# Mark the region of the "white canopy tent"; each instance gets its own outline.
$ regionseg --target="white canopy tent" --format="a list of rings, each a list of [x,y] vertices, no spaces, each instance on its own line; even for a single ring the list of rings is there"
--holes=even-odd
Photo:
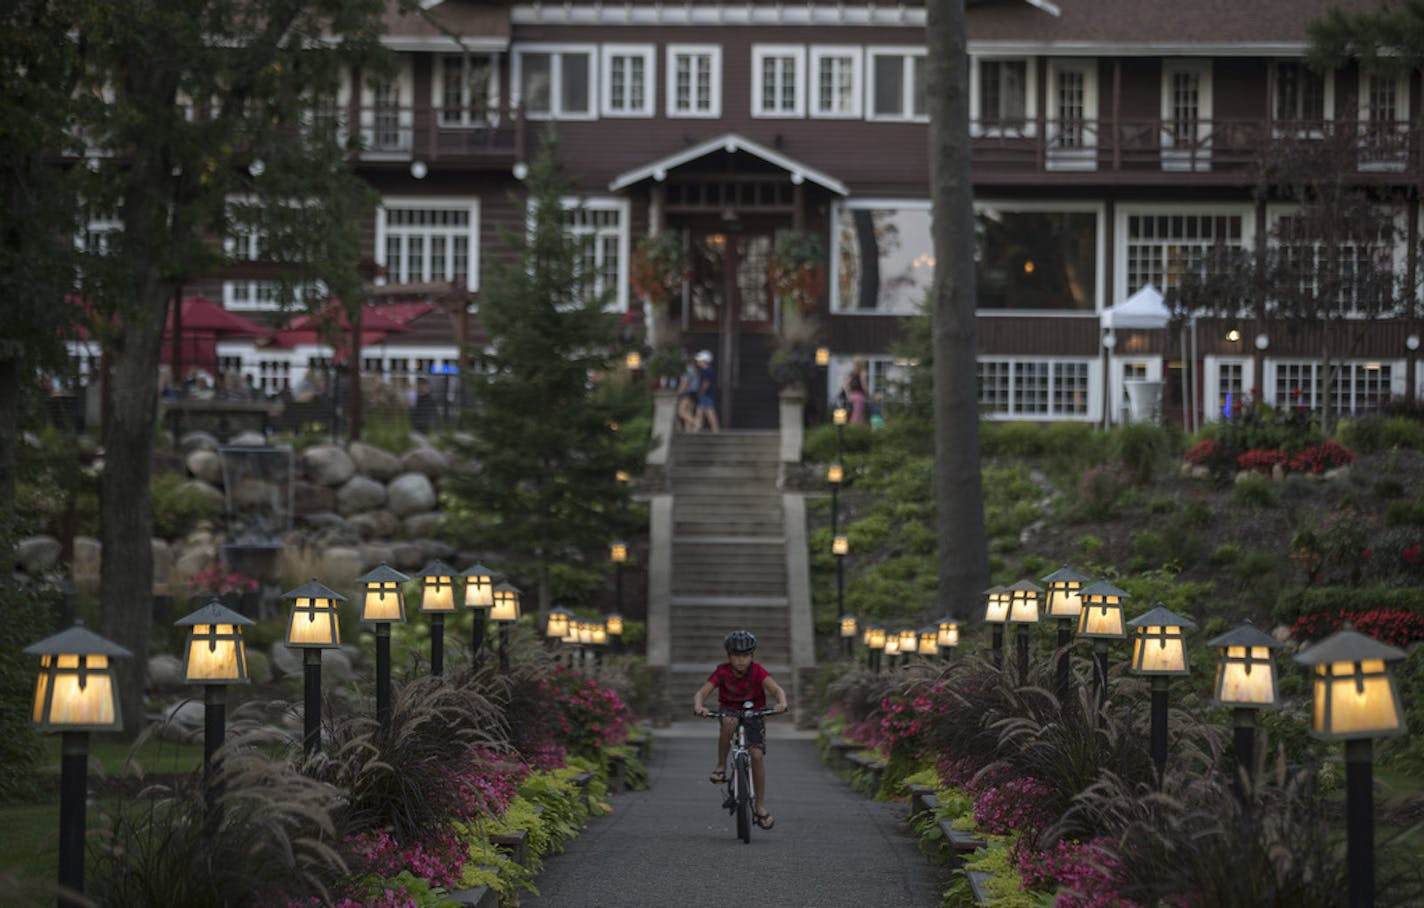
[[[1171,321],[1171,312],[1165,304],[1163,294],[1153,285],[1145,284],[1121,303],[1104,309],[1100,317],[1103,334],[1105,376],[1104,427],[1111,424],[1112,381],[1107,370],[1117,341],[1116,332],[1120,330],[1152,330],[1166,328]],[[1123,388],[1128,400],[1132,421],[1155,420],[1161,404],[1162,380],[1133,379],[1123,381]]]
[[[1101,321],[1103,329],[1158,329],[1166,327],[1171,319],[1171,312],[1165,304],[1163,294],[1151,284],[1146,284],[1121,303],[1107,308],[1102,312]]]

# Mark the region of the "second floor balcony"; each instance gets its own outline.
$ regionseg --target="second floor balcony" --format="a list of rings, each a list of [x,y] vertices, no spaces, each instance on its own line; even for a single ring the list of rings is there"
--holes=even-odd
[[[366,161],[437,161],[475,166],[506,166],[524,158],[526,126],[521,108],[448,109],[435,107],[376,106],[360,108],[357,113],[360,145],[359,158]],[[337,124],[344,134],[344,124]]]

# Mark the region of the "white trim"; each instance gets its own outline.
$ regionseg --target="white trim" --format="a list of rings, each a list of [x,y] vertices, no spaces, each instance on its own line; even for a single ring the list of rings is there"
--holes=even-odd
[[[1094,266],[1095,298],[1093,310],[999,310],[976,308],[976,315],[994,317],[1030,315],[1035,318],[1048,317],[1071,317],[1100,318],[1102,309],[1108,305],[1104,297],[1107,286],[1105,271],[1106,265],[1106,204],[1100,201],[1082,200],[1052,201],[984,198],[973,201],[975,215],[986,208],[1018,213],[1064,212],[1069,213],[1092,213],[1095,218],[1095,259]]]
[[[522,103],[523,58],[528,54],[546,54],[550,56],[549,112],[524,111],[527,120],[551,120],[584,121],[597,119],[599,104],[598,78],[599,72],[598,46],[590,43],[529,43],[515,46],[511,52],[511,103],[516,106]],[[586,55],[588,59],[588,76],[587,109],[583,112],[569,112],[562,96],[562,77],[563,57],[572,55]]]
[[[476,197],[393,196],[383,196],[376,208],[375,218],[374,258],[377,265],[386,266],[386,212],[392,208],[404,208],[430,210],[467,210],[470,215],[468,239],[468,273],[466,277],[466,289],[471,292],[479,290],[480,268],[480,199]],[[382,277],[376,280],[377,285],[385,285],[388,278]]]
[[[685,25],[698,26],[747,25],[864,25],[924,29],[926,22],[925,10],[921,8],[843,4],[833,5],[806,4],[802,5],[722,4],[553,4],[538,3],[517,5],[511,8],[511,22],[515,25]],[[1038,5],[1046,0],[1027,0],[1031,4]]]
[[[1044,103],[1048,144],[1045,166],[1050,170],[1077,171],[1095,171],[1097,167],[1098,129],[1101,123],[1099,112],[1098,69],[1096,60],[1081,58],[1051,58],[1047,66],[1046,96]],[[1075,72],[1083,77],[1083,113],[1078,136],[1060,127],[1058,104],[1059,79],[1064,72]],[[1061,139],[1064,147],[1054,146]]]
[[[788,171],[794,183],[798,178],[811,181],[842,196],[849,192],[844,184],[830,176],[735,133],[726,133],[719,136],[615,177],[609,186],[609,192],[617,192],[648,177],[660,181],[665,179],[668,171],[719,149],[732,153],[744,151]]]
[[[801,118],[805,117],[807,88],[806,52],[804,45],[768,44],[753,44],[751,52],[750,109],[752,118]],[[768,58],[788,58],[792,60],[793,99],[791,110],[768,109],[763,91],[762,69]]]
[[[665,117],[677,119],[719,119],[722,114],[722,49],[720,45],[710,44],[667,44],[665,56]],[[706,60],[709,71],[709,106],[705,109],[698,109],[695,105],[686,110],[677,110],[677,64],[680,57],[687,57]]]
[[[858,45],[812,45],[809,49],[809,63],[806,75],[808,116],[817,119],[861,119],[863,109],[863,68],[864,48]],[[849,61],[851,69],[851,86],[850,109],[846,112],[819,110],[819,74],[821,61],[828,59],[841,59]]]
[[[472,52],[468,55],[446,51],[432,55],[431,91],[430,106],[437,121],[436,126],[441,129],[478,127],[486,124],[490,118],[498,117],[500,93],[500,69],[498,55]],[[468,85],[462,87],[461,96],[465,98],[465,105],[458,110],[459,120],[446,122],[439,117],[444,111],[443,107],[446,58],[459,57],[465,65],[482,59],[488,64],[490,77],[484,99],[486,118],[480,119],[472,116],[471,107],[477,103]],[[464,76],[468,81],[468,66],[462,66],[465,71]]]
[[[1256,387],[1261,390],[1255,380],[1254,369],[1254,357],[1247,355],[1237,355],[1205,354],[1202,359],[1202,422],[1221,422],[1225,417],[1217,405],[1221,395],[1220,367],[1224,365],[1239,365],[1242,369],[1242,407],[1250,397],[1250,388]]]
[[[656,91],[658,83],[656,67],[656,46],[651,44],[621,43],[604,43],[600,49],[600,69],[601,81],[599,94],[601,116],[609,118],[630,118],[653,117],[657,109]],[[615,58],[641,58],[644,64],[643,81],[644,96],[642,108],[613,109],[612,104],[612,66]]]
[[[1254,247],[1255,228],[1253,207],[1250,203],[1192,202],[1164,202],[1121,203],[1116,206],[1113,229],[1114,245],[1114,272],[1111,283],[1112,300],[1120,301],[1139,288],[1127,288],[1128,261],[1127,254],[1128,243],[1127,224],[1130,216],[1210,215],[1241,218],[1241,248],[1250,249]],[[1168,288],[1161,286],[1160,291],[1165,293]]]
[[[396,52],[429,53],[458,53],[465,51],[476,53],[499,53],[507,50],[510,44],[508,37],[462,35],[457,38],[444,36],[382,35],[379,41],[383,46]]]
[[[1269,100],[1270,107],[1268,113],[1273,129],[1273,136],[1277,138],[1285,137],[1287,132],[1274,127],[1279,120],[1277,116],[1278,101],[1281,83],[1279,70],[1282,65],[1292,65],[1308,70],[1304,61],[1298,58],[1271,60],[1269,64],[1272,70],[1272,94]],[[1335,93],[1336,71],[1332,69],[1322,74],[1323,89],[1322,111],[1322,125],[1335,122]],[[1300,138],[1323,138],[1321,130],[1300,131],[1293,137]]]
[[[1161,141],[1161,166],[1164,171],[1184,171],[1205,172],[1210,170],[1210,143],[1213,115],[1212,61],[1192,59],[1163,59],[1160,86],[1160,115],[1163,122]],[[1197,105],[1195,110],[1196,140],[1200,145],[1193,154],[1193,149],[1178,150],[1169,125],[1173,120],[1172,77],[1179,74],[1196,76]]]
[[[865,78],[866,92],[865,108],[866,120],[873,122],[928,122],[928,100],[925,113],[917,115],[913,111],[915,93],[913,75],[914,68],[910,61],[913,57],[926,58],[927,52],[925,46],[909,45],[889,45],[885,46],[870,46],[866,48]],[[903,84],[901,96],[902,112],[898,114],[877,114],[875,107],[875,57],[901,57]]]
[[[1381,216],[1392,215],[1394,234],[1392,238],[1390,251],[1392,276],[1397,279],[1406,273],[1408,248],[1408,214],[1405,205],[1378,204],[1373,207]],[[1302,206],[1296,203],[1272,202],[1265,206],[1265,236],[1268,249],[1278,249],[1280,244],[1276,232],[1280,218],[1301,212]],[[1386,313],[1365,316],[1353,311],[1342,315],[1347,318],[1367,318],[1371,319],[1396,317]],[[1332,311],[1339,311],[1339,301],[1328,308]]]
[[[626,197],[614,196],[563,196],[560,200],[564,210],[569,211],[581,209],[589,211],[617,211],[619,215],[618,234],[618,273],[609,304],[616,311],[621,313],[629,308],[631,297],[629,285],[630,278],[631,232],[630,216],[631,212],[631,200]],[[574,235],[580,235],[586,231],[572,230],[565,224],[565,231]],[[530,217],[529,226],[532,230],[533,207],[527,209]],[[591,231],[596,236],[598,232]]]
[[[984,113],[982,109],[981,92],[982,79],[981,66],[986,63],[1021,62],[1025,63],[1025,107],[1022,130],[1016,135],[1032,137],[1036,134],[1037,120],[1037,75],[1036,58],[1016,55],[983,55],[971,57],[969,69],[969,128],[972,137],[998,137],[1007,135],[1004,129],[983,126]]]
[[[971,41],[967,44],[970,55],[1007,56],[1074,56],[1151,58],[1176,57],[1231,58],[1293,57],[1304,59],[1309,50],[1309,44],[1301,42],[1188,43],[1184,42],[1135,42],[1128,44],[1081,41],[1048,42],[1007,40]]]
[[[414,94],[413,57],[408,54],[399,54],[396,59],[397,69],[392,77],[396,90],[396,135],[394,143],[384,143],[382,147],[376,147],[377,129],[383,133],[390,128],[389,124],[377,125],[375,105],[375,80],[369,77],[361,79],[358,119],[361,137],[361,158],[369,160],[401,160],[410,158],[414,145]]]
[[[1394,77],[1395,111],[1391,127],[1387,132],[1400,134],[1399,148],[1396,152],[1382,154],[1370,160],[1360,160],[1357,165],[1359,171],[1376,172],[1399,172],[1405,168],[1408,154],[1404,138],[1411,120],[1410,71],[1402,71]],[[1361,69],[1357,81],[1357,116],[1362,139],[1368,135],[1371,121],[1370,92],[1370,80],[1377,76],[1384,80],[1387,76]]]

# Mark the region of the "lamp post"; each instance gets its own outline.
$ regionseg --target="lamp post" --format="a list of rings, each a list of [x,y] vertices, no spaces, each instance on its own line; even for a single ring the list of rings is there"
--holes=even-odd
[[[1233,742],[1238,770],[1234,787],[1242,804],[1246,803],[1248,792],[1254,785],[1256,715],[1258,710],[1275,706],[1277,702],[1276,676],[1273,651],[1281,647],[1281,643],[1247,622],[1209,641],[1208,646],[1217,649],[1219,656],[1214,685],[1214,698],[1221,705],[1231,707],[1233,714]]]
[[[832,553],[835,558],[836,568],[837,611],[844,614],[844,561],[849,551],[848,536],[841,534],[835,534],[832,541]]]
[[[1089,578],[1065,566],[1041,579],[1046,586],[1045,617],[1056,619],[1057,627],[1057,656],[1055,680],[1056,692],[1060,704],[1066,704],[1069,696],[1070,676],[1069,648],[1072,644],[1073,630],[1081,611],[1081,599],[1079,592],[1085,584],[1091,582]]]
[[[609,645],[614,653],[621,653],[623,648],[624,617],[618,612],[614,612],[606,616],[604,624],[606,634],[609,639]]]
[[[321,722],[321,688],[322,650],[340,647],[339,617],[336,604],[346,598],[313,579],[309,583],[283,594],[280,599],[293,601],[286,637],[286,646],[304,651],[304,752],[309,757],[319,749]]]
[[[991,626],[992,653],[993,663],[996,669],[1003,669],[1004,625],[1008,619],[1011,596],[1007,587],[996,584],[985,591],[985,603],[984,621]]]
[[[1103,723],[1107,692],[1108,648],[1110,641],[1125,638],[1123,603],[1130,595],[1109,583],[1100,581],[1079,589],[1082,606],[1079,617],[1077,636],[1092,640],[1094,664],[1094,697],[1096,705],[1098,726]]]
[[[521,615],[521,594],[518,588],[504,580],[493,588],[493,603],[490,614],[490,620],[499,626],[499,664],[501,672],[508,673],[510,665],[509,658],[509,626],[517,622]]]
[[[1021,683],[1027,683],[1031,627],[1039,622],[1039,604],[1043,588],[1024,578],[1008,588],[1010,600],[1006,622],[1015,626],[1015,643]]]
[[[1167,720],[1170,677],[1189,674],[1183,630],[1197,626],[1191,620],[1170,611],[1160,604],[1146,613],[1126,623],[1133,631],[1133,647],[1130,669],[1136,674],[1149,677],[1151,688],[1151,729],[1150,746],[1159,788],[1163,784],[1167,753]]]
[[[228,685],[247,683],[249,679],[242,627],[254,625],[254,621],[222,605],[218,599],[213,598],[203,607],[175,621],[175,626],[190,628],[182,666],[184,683],[202,685],[204,692],[204,777],[211,777],[214,754],[221,745],[225,734],[225,690]]]
[[[391,624],[406,621],[402,585],[409,580],[408,576],[382,563],[370,572],[355,579],[363,588],[361,620],[374,625],[376,645],[376,713],[378,725],[383,732],[389,732],[391,713]]]
[[[901,665],[909,666],[912,656],[918,652],[919,642],[918,632],[914,627],[903,627],[897,632],[898,642],[897,652],[901,655]]]
[[[434,559],[418,572],[422,580],[421,612],[430,616],[431,624],[431,673],[436,676],[443,675],[444,649],[444,624],[446,615],[453,614],[456,608],[454,585],[455,570],[439,559]]]
[[[463,575],[465,582],[465,606],[472,610],[471,663],[477,665],[479,654],[484,642],[489,611],[493,604],[493,589],[495,572],[481,564],[476,563],[466,570]]]
[[[839,618],[838,626],[844,657],[849,660],[853,658],[854,642],[859,633],[858,620],[854,614],[846,613]]]
[[[895,656],[898,656],[900,649],[899,645],[900,641],[898,632],[887,631],[884,638],[884,642],[881,651],[885,660],[885,664],[889,670],[893,670],[896,666]]]
[[[628,558],[628,547],[626,542],[619,540],[610,544],[609,551],[610,561],[614,564],[615,580],[615,611],[620,614],[624,606],[623,585],[623,568]]]
[[[1297,662],[1312,668],[1313,680],[1313,734],[1320,739],[1345,741],[1348,908],[1371,908],[1374,904],[1374,814],[1372,772],[1373,739],[1405,734],[1405,721],[1394,681],[1387,663],[1405,658],[1405,652],[1354,631],[1347,622],[1344,628],[1294,657]]]
[[[38,732],[61,733],[61,753],[58,882],[63,890],[60,906],[76,906],[80,903],[68,896],[82,896],[84,885],[84,853],[86,830],[87,763],[90,732],[122,731],[123,725],[111,659],[131,656],[131,652],[75,623],[73,627],[28,646],[23,653],[40,656],[40,666],[33,703],[32,721]]]
[[[877,674],[881,671],[882,663],[882,655],[886,647],[888,640],[885,628],[877,624],[872,624],[867,630],[866,644],[867,648],[867,656],[871,669]]]
[[[939,656],[938,631],[936,625],[926,625],[919,630],[918,635],[919,642],[917,651],[919,655],[931,658]]]
[[[957,621],[948,615],[939,619],[936,624],[937,636],[937,642],[940,654],[943,659],[948,660],[959,645],[959,626]]]

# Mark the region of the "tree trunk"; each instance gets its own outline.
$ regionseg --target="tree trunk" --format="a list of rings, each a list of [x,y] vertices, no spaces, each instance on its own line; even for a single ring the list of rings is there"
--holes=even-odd
[[[980,462],[976,354],[974,231],[968,123],[967,51],[963,0],[928,0],[927,9],[927,93],[934,249],[936,262],[932,294],[933,378],[935,458],[934,471],[937,512],[939,606],[950,615],[963,619],[973,616],[989,577]]]
[[[13,543],[19,541],[9,536],[14,523],[14,503],[17,467],[16,454],[18,439],[20,387],[20,372],[17,359],[0,355],[0,588],[11,584],[15,561]]]
[[[134,657],[116,661],[121,707],[127,736],[134,736],[142,727],[144,694],[152,618],[152,508],[150,490],[152,444],[157,416],[158,368],[166,307],[172,289],[151,272],[135,290],[131,311],[142,309],[144,314],[123,319],[114,343],[113,373],[106,386],[110,417],[104,435],[104,466],[100,483],[100,530],[102,550],[100,597],[102,634],[130,650]]]

